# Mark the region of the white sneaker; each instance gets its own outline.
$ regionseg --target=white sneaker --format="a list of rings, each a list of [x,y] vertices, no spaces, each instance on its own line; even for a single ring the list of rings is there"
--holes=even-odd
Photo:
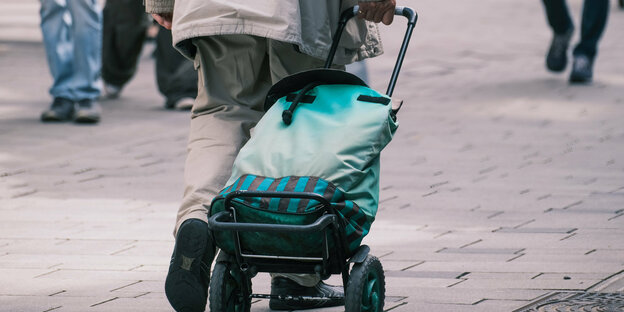
[[[122,86],[118,86],[106,83],[104,83],[103,89],[103,93],[102,98],[105,99],[115,99],[119,97],[122,89]]]

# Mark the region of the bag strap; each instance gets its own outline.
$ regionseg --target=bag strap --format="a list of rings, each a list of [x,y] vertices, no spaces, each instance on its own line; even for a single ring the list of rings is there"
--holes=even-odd
[[[317,81],[306,84],[302,89],[296,96],[292,102],[289,108],[283,111],[282,115],[282,119],[284,123],[288,126],[292,123],[294,111],[298,105],[308,92],[314,88],[322,83]]]

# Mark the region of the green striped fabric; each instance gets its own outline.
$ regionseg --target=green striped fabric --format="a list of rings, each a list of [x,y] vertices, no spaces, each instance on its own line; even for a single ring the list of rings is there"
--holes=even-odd
[[[347,246],[350,252],[354,251],[360,244],[363,238],[368,232],[372,223],[354,202],[345,199],[345,194],[333,184],[318,177],[300,176],[293,176],[277,178],[264,177],[248,174],[242,176],[232,184],[223,189],[213,201],[210,212],[211,215],[224,210],[224,198],[230,193],[236,191],[259,191],[282,192],[307,192],[321,195],[331,203],[339,215],[345,222],[344,232],[347,242]],[[255,210],[277,212],[273,217],[280,219],[278,223],[295,224],[300,224],[300,218],[292,215],[316,213],[321,208],[319,202],[315,200],[295,198],[258,198],[252,197],[235,199],[235,203]],[[229,240],[229,235],[224,237]],[[248,244],[254,246],[254,242]]]

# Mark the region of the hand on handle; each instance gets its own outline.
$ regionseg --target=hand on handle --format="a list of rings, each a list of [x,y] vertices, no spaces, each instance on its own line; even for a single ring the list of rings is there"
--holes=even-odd
[[[359,1],[358,4],[359,8],[358,13],[359,18],[363,19],[377,23],[382,22],[386,25],[390,25],[392,22],[395,14],[396,0],[383,0],[379,1]]]

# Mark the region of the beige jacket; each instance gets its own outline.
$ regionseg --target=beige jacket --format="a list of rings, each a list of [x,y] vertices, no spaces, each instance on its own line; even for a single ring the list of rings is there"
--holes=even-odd
[[[147,13],[169,13],[173,11],[173,23],[172,32],[174,45],[188,57],[194,57],[194,49],[189,39],[205,36],[231,34],[244,34],[258,36],[295,44],[302,53],[324,60],[327,56],[330,48],[332,35],[336,29],[341,11],[356,4],[358,0],[289,0],[283,1],[271,0],[145,0]],[[335,64],[344,64],[381,54],[382,48],[377,25],[355,18],[348,24],[345,34],[342,38],[334,60]]]

